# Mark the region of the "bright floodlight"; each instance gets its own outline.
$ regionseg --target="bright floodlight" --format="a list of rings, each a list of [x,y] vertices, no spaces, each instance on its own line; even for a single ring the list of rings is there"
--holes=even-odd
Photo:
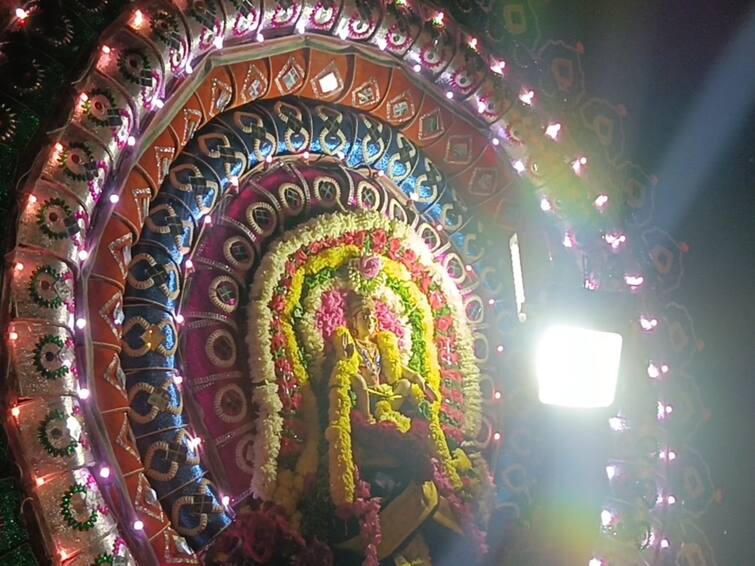
[[[622,346],[622,338],[620,334],[565,325],[554,325],[547,328],[539,342],[536,355],[536,373],[539,386],[539,400],[545,404],[573,407],[609,407],[614,400]]]

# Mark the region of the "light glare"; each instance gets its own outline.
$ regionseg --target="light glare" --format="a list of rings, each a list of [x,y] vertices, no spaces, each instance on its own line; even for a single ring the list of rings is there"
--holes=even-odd
[[[567,325],[553,325],[546,329],[539,342],[536,355],[536,373],[539,386],[539,400],[545,404],[572,407],[609,407],[614,401],[623,337],[617,333],[593,330]]]

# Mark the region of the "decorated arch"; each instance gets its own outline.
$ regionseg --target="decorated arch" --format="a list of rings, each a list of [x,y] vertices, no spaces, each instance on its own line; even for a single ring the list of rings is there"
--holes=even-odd
[[[665,318],[648,314],[658,303],[647,290],[675,287],[679,260],[673,240],[654,229],[627,243],[627,234],[646,224],[651,207],[648,180],[635,165],[620,160],[620,145],[603,128],[613,117],[596,100],[581,107],[594,129],[592,137],[539,99],[569,93],[579,82],[571,49],[547,42],[538,53],[552,71],[535,78],[523,72],[491,26],[486,42],[441,9],[422,2],[167,2],[156,0],[129,6],[99,38],[89,68],[76,84],[64,126],[53,133],[21,185],[16,225],[5,272],[4,320],[9,364],[6,429],[37,519],[45,553],[54,563],[181,564],[292,561],[299,563],[430,563],[448,549],[484,562],[503,552],[484,535],[491,522],[513,537],[530,521],[532,476],[529,375],[517,351],[527,316],[517,281],[516,243],[532,232],[551,258],[528,271],[537,281],[628,295],[640,361],[623,397],[629,404],[606,425],[625,435],[615,454],[624,481],[615,484],[593,560],[639,560],[685,541],[685,528],[668,522],[656,495],[670,479],[665,466],[679,454],[654,416],[677,385],[656,384],[693,346],[683,310],[670,309]],[[648,339],[660,324],[672,344]],[[526,14],[506,8],[512,26]]]

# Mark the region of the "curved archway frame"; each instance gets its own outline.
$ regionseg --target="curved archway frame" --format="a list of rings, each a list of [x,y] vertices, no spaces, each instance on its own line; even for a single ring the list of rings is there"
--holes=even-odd
[[[52,149],[51,156],[45,156],[45,162],[41,164],[42,175],[46,178],[27,192],[35,197],[38,189],[42,197],[49,196],[43,191],[56,191],[65,186],[63,194],[66,198],[72,199],[77,209],[75,224],[80,232],[89,227],[89,218],[106,185],[108,174],[121,168],[122,158],[135,124],[148,117],[148,112],[141,108],[131,108],[130,112],[124,107],[120,116],[113,119],[120,122],[118,133],[114,136],[96,134],[78,122],[74,122]],[[512,96],[513,104],[506,113],[507,120],[497,126],[498,131],[505,133],[506,149],[514,155],[526,147],[522,142],[528,141],[536,153],[549,142],[542,142],[542,121],[535,119],[527,105]],[[48,241],[30,230],[26,232],[22,230],[19,236],[19,244],[32,248],[45,249],[70,263],[76,271],[82,262],[80,244],[74,241],[69,247],[44,245]],[[530,161],[529,171],[541,179],[540,173],[553,165],[553,170],[569,174],[568,160],[555,156],[549,156],[538,163]],[[11,283],[11,299],[22,303],[28,279],[14,276]],[[166,83],[165,77],[172,73],[165,72],[161,77],[154,67],[152,72],[137,77],[137,87],[142,79],[150,83],[148,90],[155,90],[155,84]],[[157,104],[157,98],[141,91],[142,87],[135,88],[119,83],[120,95],[134,93],[143,98],[144,102]],[[207,34],[200,40],[201,33],[191,37],[197,31],[187,26],[188,46],[198,46],[198,52],[207,52],[211,47],[199,45],[206,42]],[[55,307],[58,312],[51,318],[72,329],[73,321],[65,313],[73,302],[65,300],[64,308]],[[141,206],[148,195],[143,191],[137,194],[132,190],[133,203],[125,202],[124,206]],[[100,60],[96,66],[105,76],[115,65],[114,61]],[[455,53],[462,41],[455,31],[451,35],[454,39],[449,42],[451,53]],[[420,43],[430,35],[431,28],[418,32],[415,40]],[[20,250],[13,256],[12,261],[28,256],[29,252]],[[73,273],[65,264],[59,264],[60,272]],[[32,309],[27,313],[33,318],[44,318]],[[437,13],[432,18],[424,20],[435,26],[437,18]],[[163,70],[168,68],[166,57],[159,63]],[[450,66],[454,57],[449,54],[444,63]],[[94,144],[95,151],[88,153],[88,144]],[[76,393],[72,385],[64,393]],[[61,161],[63,166],[59,172],[56,164]],[[157,167],[164,167],[164,162],[158,162]],[[63,273],[62,277],[66,282],[69,277]],[[140,216],[138,211],[132,210],[133,215]],[[345,39],[352,32],[347,30]],[[272,21],[261,17],[260,21]],[[374,37],[380,37],[373,29]],[[124,123],[132,126],[124,129]],[[103,77],[91,79],[96,82]],[[185,26],[188,20],[181,19]],[[517,91],[510,88],[509,93]],[[347,21],[352,22],[353,15]],[[148,187],[153,191],[157,187]],[[443,73],[437,75],[442,79]],[[155,171],[159,177],[159,169]],[[20,393],[22,388],[15,390]],[[124,32],[130,37],[130,32]],[[284,22],[284,26],[291,22]]]

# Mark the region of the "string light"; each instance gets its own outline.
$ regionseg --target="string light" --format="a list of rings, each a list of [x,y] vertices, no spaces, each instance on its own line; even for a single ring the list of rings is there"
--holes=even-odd
[[[478,39],[476,38],[471,38],[468,44],[470,48],[476,51],[478,47]]]
[[[603,566],[603,561],[595,557],[594,557],[588,562],[588,566]]]
[[[628,429],[628,427],[625,419],[621,417],[611,417],[607,420],[609,421],[609,426],[613,431],[620,432]]]
[[[101,48],[102,53],[106,54],[106,55],[111,53],[111,48],[107,45],[103,45]]]
[[[488,304],[490,305],[494,305],[496,301],[494,300],[496,299],[491,298],[488,300]]]
[[[23,271],[24,267],[24,264],[20,262],[17,262],[15,265],[15,270],[18,271]]]
[[[32,194],[33,195],[30,195],[28,200],[30,204],[36,204],[38,200],[37,196]]]
[[[526,167],[523,161],[521,160],[516,160],[516,161],[512,163],[513,168],[520,174],[524,173],[526,171]]]
[[[211,225],[212,223],[212,219],[210,215],[206,215],[203,221],[205,225]]]
[[[222,49],[224,42],[224,40],[222,36],[218,35],[214,38],[213,43],[213,45],[218,49]]]
[[[499,344],[496,348],[496,350],[498,353],[502,353],[504,350],[504,346]]]
[[[111,471],[109,467],[105,466],[104,465],[101,469],[100,467],[99,473],[100,477],[104,479],[108,479],[110,477]]]
[[[164,104],[164,101],[160,98],[155,98],[153,101],[154,106],[158,108],[158,109],[163,108]]]
[[[453,99],[454,95],[452,91],[447,91],[446,93],[446,97],[449,99]]]
[[[193,261],[189,258],[187,258],[185,262],[185,266],[187,270],[190,270],[194,268]]]
[[[19,7],[20,8],[16,8],[15,13],[17,19],[21,21],[23,21],[27,19],[29,15],[28,11],[24,9]]]
[[[79,250],[77,254],[78,259],[81,261],[85,261],[89,256],[89,252],[86,250]]]
[[[260,32],[259,31],[256,35],[256,41],[260,43],[262,43],[264,40],[265,39],[263,34]]]
[[[420,64],[415,64],[413,67],[414,72],[418,73],[420,72],[422,68]]]
[[[78,390],[78,396],[81,400],[85,400],[89,398],[90,397],[90,393],[89,389],[85,388],[82,388]]]
[[[81,330],[85,328],[87,323],[85,318],[79,318],[77,319],[76,320],[76,327]]]
[[[640,275],[634,275],[628,274],[624,276],[625,283],[629,286],[634,288],[641,286],[644,282],[644,277]]]
[[[193,73],[193,68],[191,65],[190,61],[187,61],[185,65],[185,70],[186,74],[190,74],[189,75]]]
[[[110,202],[113,204],[114,204],[118,203],[120,199],[119,195],[115,194],[111,194],[109,197]]]
[[[492,436],[494,441],[498,442],[501,438],[501,433],[497,431]]]
[[[496,400],[500,400],[502,397],[502,393],[499,391],[495,391],[494,395],[494,399]]]
[[[498,146],[500,143],[500,139],[496,137],[493,137],[491,141],[494,146]]]
[[[201,443],[201,438],[199,437],[194,437],[189,440],[189,444],[191,448],[196,449]]]
[[[15,341],[17,340],[19,336],[17,332],[13,331],[10,331],[8,335],[10,341]]]
[[[668,539],[665,538],[660,541],[660,546],[662,549],[666,549],[670,547],[670,543]]]
[[[601,511],[601,522],[604,527],[606,527],[610,526],[613,521],[614,517],[612,513],[609,510],[605,509]]]
[[[144,524],[141,520],[138,520],[134,521],[132,526],[135,531],[142,531],[144,528]]]
[[[14,418],[18,418],[20,415],[20,409],[18,406],[14,406],[11,410],[11,414]]]
[[[136,140],[134,136],[133,135],[129,135],[127,139],[127,145],[132,147],[136,144]]]
[[[540,201],[540,207],[542,211],[547,212],[551,211],[552,210],[552,206],[550,202],[547,198],[543,197]]]
[[[603,238],[611,247],[614,251],[618,249],[628,240],[625,234],[617,232],[612,232],[604,235]]]
[[[229,506],[230,502],[230,497],[226,495],[224,495],[221,499],[222,504],[226,507]]]
[[[387,42],[385,38],[381,37],[376,40],[378,47],[381,51],[384,51],[387,47]]]
[[[499,75],[503,75],[506,65],[505,61],[500,61],[494,60],[492,64],[491,62],[490,69],[491,71]]]
[[[443,11],[439,12],[433,17],[432,22],[435,26],[440,27],[444,26],[444,21],[445,15]]]
[[[564,237],[562,241],[562,245],[567,248],[573,248],[576,244],[574,236],[571,232],[567,231],[564,235]]]
[[[35,481],[36,485],[39,487],[45,484],[45,479],[41,477],[37,477]]]
[[[606,466],[606,474],[609,480],[612,480],[617,474],[617,467],[614,465],[610,465]]]
[[[183,378],[180,374],[176,374],[173,376],[173,380],[176,385],[181,385],[183,382]]]
[[[185,320],[184,315],[183,315],[180,313],[178,313],[175,318],[176,318],[176,322],[179,324],[183,324]]]

